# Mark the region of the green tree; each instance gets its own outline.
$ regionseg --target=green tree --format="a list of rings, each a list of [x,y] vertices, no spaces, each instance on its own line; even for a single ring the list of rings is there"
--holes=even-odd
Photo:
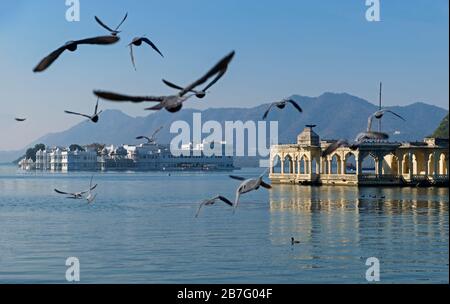
[[[86,150],[82,147],[76,144],[73,144],[69,146],[69,150],[73,152],[74,151],[84,151]]]
[[[440,125],[435,132],[434,131],[433,137],[437,138],[441,138],[448,139],[449,137],[449,114],[447,114],[447,115],[443,120]]]

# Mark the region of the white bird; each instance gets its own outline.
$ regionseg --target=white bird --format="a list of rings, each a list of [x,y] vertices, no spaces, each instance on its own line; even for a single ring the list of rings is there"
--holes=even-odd
[[[233,203],[234,209],[234,213],[238,206],[240,197],[243,194],[253,191],[257,190],[261,187],[265,188],[266,189],[271,189],[272,187],[271,185],[264,182],[263,179],[264,175],[266,174],[267,170],[264,173],[257,178],[251,179],[247,179],[239,176],[231,175],[230,174],[230,178],[241,181],[243,181],[239,186],[236,191],[236,196],[234,204]]]
[[[137,140],[146,139],[148,144],[151,144],[156,142],[156,136],[163,128],[163,126],[162,126],[156,130],[152,135],[151,137],[144,136],[140,136],[136,137]]]
[[[89,192],[93,190],[99,185],[95,184],[94,186],[90,186],[90,189],[85,191],[80,192],[76,192],[72,193],[61,191],[57,189],[54,189],[55,192],[59,194],[68,195],[68,197],[66,198],[73,199],[82,199],[86,193],[91,193]]]
[[[386,113],[390,113],[404,121],[406,121],[403,117],[388,109],[382,109],[378,111],[369,116],[368,121],[367,131],[370,132],[372,127],[373,119],[381,119],[384,115]]]
[[[195,217],[199,217],[198,216],[202,207],[205,206],[211,206],[215,204],[216,202],[221,201],[228,205],[232,207],[233,205],[233,203],[225,197],[219,195],[211,199],[205,200],[199,205],[197,212]]]
[[[97,196],[97,194],[92,194],[92,190],[96,188],[95,187],[93,188],[92,184],[93,180],[93,176],[92,175],[90,182],[90,187],[89,185],[90,191],[89,189],[88,194],[86,198],[86,199],[88,203],[89,204],[93,203]]]
[[[75,112],[69,111],[63,111],[67,114],[82,116],[87,118],[94,123],[97,123],[99,120],[99,115],[103,112],[101,111],[98,112],[98,105],[99,101],[97,98],[97,104],[96,102],[95,110],[93,115],[88,115]]]

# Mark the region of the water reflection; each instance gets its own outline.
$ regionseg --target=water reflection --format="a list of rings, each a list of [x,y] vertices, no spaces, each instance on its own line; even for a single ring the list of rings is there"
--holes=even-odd
[[[276,185],[270,195],[270,227],[271,243],[276,244],[283,243],[289,234],[302,241],[300,250],[293,249],[293,258],[299,260],[305,268],[323,267],[323,260],[330,260],[329,266],[336,271],[343,268],[361,267],[361,272],[366,258],[374,256],[383,260],[385,277],[395,277],[401,270],[396,263],[403,263],[404,274],[414,276],[415,273],[447,265],[442,271],[448,271],[448,207],[448,189],[390,188],[324,187],[309,187],[293,185]]]

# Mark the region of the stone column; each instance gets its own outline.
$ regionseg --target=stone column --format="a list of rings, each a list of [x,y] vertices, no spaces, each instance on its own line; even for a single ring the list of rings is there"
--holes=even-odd
[[[281,175],[284,175],[284,158],[280,160],[281,164],[281,170],[280,171]]]
[[[332,160],[327,160],[328,168],[328,174],[330,174],[331,176],[332,172]]]
[[[357,156],[355,157],[356,169],[356,173],[357,177],[359,175],[361,175],[362,171],[362,165],[360,159],[359,161],[359,156]]]
[[[301,158],[299,159],[297,159],[297,174],[301,174]]]
[[[384,159],[382,155],[378,155],[377,158],[377,168],[376,173],[380,178],[383,174],[383,159]]]

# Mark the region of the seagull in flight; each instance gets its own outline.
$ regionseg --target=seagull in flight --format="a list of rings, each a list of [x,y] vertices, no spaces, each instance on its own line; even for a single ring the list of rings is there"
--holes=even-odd
[[[123,23],[124,23],[128,16],[128,14],[127,12],[123,19],[115,29],[112,29],[103,22],[96,16],[95,17],[96,22],[101,26],[111,33],[112,36],[116,36],[122,31],[119,31],[119,29]]]
[[[136,70],[135,58],[134,55],[133,46],[138,46],[142,45],[143,42],[150,46],[151,48],[157,52],[160,56],[164,58],[163,54],[161,52],[153,42],[149,39],[145,37],[135,37],[129,45],[130,51],[131,60],[134,68]]]
[[[26,118],[15,118],[15,121],[19,122],[23,122],[27,120]]]
[[[370,132],[372,127],[373,120],[374,118],[379,120],[380,119],[384,116],[384,114],[388,113],[392,114],[397,117],[404,121],[406,121],[403,117],[396,113],[388,109],[382,109],[378,111],[369,116],[368,121],[367,131]]]
[[[347,147],[351,149],[352,150],[357,150],[360,145],[365,141],[370,140],[385,140],[389,139],[389,135],[385,133],[379,132],[371,131],[369,132],[363,132],[358,134],[354,142],[350,143],[346,140],[345,139],[341,139],[329,145],[322,153],[322,157],[325,157],[332,154],[334,152],[341,147]]]
[[[276,102],[272,103],[266,111],[263,116],[263,120],[265,120],[267,117],[269,113],[274,106],[280,109],[284,109],[288,103],[292,104],[297,111],[301,113],[302,112],[304,111],[302,109],[294,100],[290,99],[283,99],[283,100]]]
[[[234,55],[234,51],[233,51],[221,60],[203,76],[182,90],[176,95],[162,96],[132,96],[126,95],[103,91],[95,90],[94,93],[97,97],[107,100],[118,102],[131,102],[135,103],[148,102],[155,102],[159,103],[155,106],[144,109],[147,110],[159,110],[166,109],[168,112],[175,113],[181,110],[185,101],[186,101],[196,94],[187,94],[192,91],[192,90],[208,81],[208,79],[221,72],[228,66]]]
[[[44,71],[54,62],[58,59],[63,52],[67,50],[72,52],[76,51],[79,45],[110,45],[118,42],[121,39],[117,36],[100,36],[81,40],[70,41],[68,42],[51,53],[43,59],[39,63],[33,70],[35,73]]]
[[[143,136],[139,136],[135,138],[138,140],[146,139],[148,144],[152,144],[152,143],[156,142],[156,136],[163,128],[163,126],[162,126],[156,130],[152,135],[151,137]]]
[[[234,209],[234,213],[237,208],[239,203],[240,196],[243,194],[253,191],[257,190],[261,187],[265,188],[266,189],[271,189],[272,187],[271,185],[264,182],[263,179],[264,175],[266,174],[267,170],[264,173],[257,178],[249,179],[247,179],[243,177],[232,175],[230,175],[230,178],[237,180],[242,181],[242,182],[239,186],[236,191],[236,195],[234,205],[233,203]]]
[[[98,108],[99,100],[98,98],[97,101],[95,108],[94,114],[90,116],[90,115],[83,114],[75,112],[69,111],[63,111],[67,114],[82,116],[87,118],[94,123],[97,123],[99,120],[99,115],[103,112],[101,111],[98,112]]]
[[[57,189],[54,189],[55,192],[59,194],[66,195],[68,195],[67,199],[83,199],[84,195],[87,193],[89,193],[97,187],[99,185],[95,184],[93,187],[91,183],[90,188],[90,189],[85,191],[72,193],[61,191]],[[91,181],[92,183],[92,178]]]
[[[228,205],[232,207],[233,205],[233,203],[225,197],[219,195],[211,199],[205,200],[200,204],[195,217],[197,218],[199,214],[202,207],[205,206],[211,206],[215,204],[216,202],[221,201]]]
[[[215,78],[201,90],[199,91],[195,90],[192,88],[188,91],[194,93],[196,97],[201,99],[205,97],[211,87],[216,84],[216,82],[220,80],[227,71],[230,63],[233,58],[234,54],[234,50],[233,52],[228,55],[228,56],[224,58],[226,62],[218,64],[221,65],[218,70],[219,70]],[[173,89],[180,90],[181,92],[184,88],[180,86],[175,84],[174,83],[167,80],[163,79],[164,84]],[[194,82],[195,87],[197,87]],[[189,86],[191,87],[194,85]]]

